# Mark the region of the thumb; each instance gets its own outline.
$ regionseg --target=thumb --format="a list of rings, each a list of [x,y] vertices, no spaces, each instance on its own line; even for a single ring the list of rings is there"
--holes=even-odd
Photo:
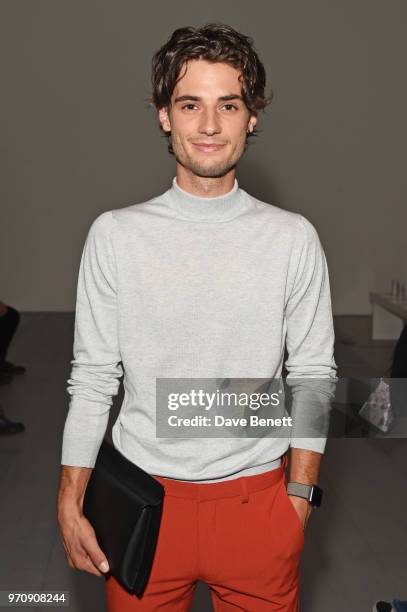
[[[107,561],[108,560],[105,560],[100,563],[99,562],[98,568],[101,572],[105,572],[109,571],[109,565]]]

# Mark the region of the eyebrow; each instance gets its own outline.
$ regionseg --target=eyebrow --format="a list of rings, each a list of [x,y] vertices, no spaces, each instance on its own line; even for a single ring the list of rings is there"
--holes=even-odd
[[[197,101],[201,101],[202,99],[201,97],[192,95],[183,95],[176,98],[175,97],[174,103],[175,103],[188,100]],[[218,97],[218,100],[221,101],[240,100],[243,101],[243,97],[241,95],[233,94],[229,94],[231,95],[227,95]]]

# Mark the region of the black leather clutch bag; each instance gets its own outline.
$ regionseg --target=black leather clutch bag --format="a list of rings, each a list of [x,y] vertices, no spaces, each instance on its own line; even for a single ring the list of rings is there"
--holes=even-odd
[[[159,481],[122,455],[114,446],[103,439],[97,459],[86,488],[83,505],[83,512],[95,531],[98,544],[105,554],[109,563],[110,572],[127,591],[141,597],[147,584],[155,552],[161,520],[165,488]]]

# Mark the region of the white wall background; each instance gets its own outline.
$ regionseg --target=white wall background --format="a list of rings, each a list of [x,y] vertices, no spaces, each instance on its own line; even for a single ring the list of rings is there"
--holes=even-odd
[[[265,114],[260,115],[259,127],[263,130],[239,165],[238,179],[241,186],[261,199],[303,214],[315,224],[327,255],[335,314],[369,314],[368,290],[387,290],[392,278],[407,278],[406,235],[407,230],[405,157],[406,113],[407,2],[400,0],[298,0],[180,2],[138,2],[126,0],[0,0],[0,172],[0,299],[23,311],[65,311],[74,309],[78,264],[88,226],[98,213],[147,199],[167,189],[174,172],[174,159],[169,156],[153,110],[148,107],[151,56],[176,27],[221,20],[254,37],[276,98]]]

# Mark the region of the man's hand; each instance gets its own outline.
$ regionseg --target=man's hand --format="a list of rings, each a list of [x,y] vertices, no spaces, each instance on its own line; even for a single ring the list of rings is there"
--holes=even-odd
[[[69,510],[69,506],[61,507],[58,517],[59,526],[66,557],[71,568],[83,570],[99,576],[108,571],[109,567],[105,555],[98,545],[93,527],[83,514]],[[103,562],[107,563],[105,567],[101,565]]]
[[[87,571],[98,576],[109,571],[108,560],[98,544],[94,529],[82,512],[83,500],[86,488],[92,469],[67,466],[62,466],[60,483],[57,502],[57,513],[59,526],[66,557],[71,568]]]
[[[306,528],[310,515],[312,511],[312,507],[310,503],[306,499],[296,496],[292,495],[288,495],[288,496],[294,507],[294,508],[298,515],[304,530]]]

